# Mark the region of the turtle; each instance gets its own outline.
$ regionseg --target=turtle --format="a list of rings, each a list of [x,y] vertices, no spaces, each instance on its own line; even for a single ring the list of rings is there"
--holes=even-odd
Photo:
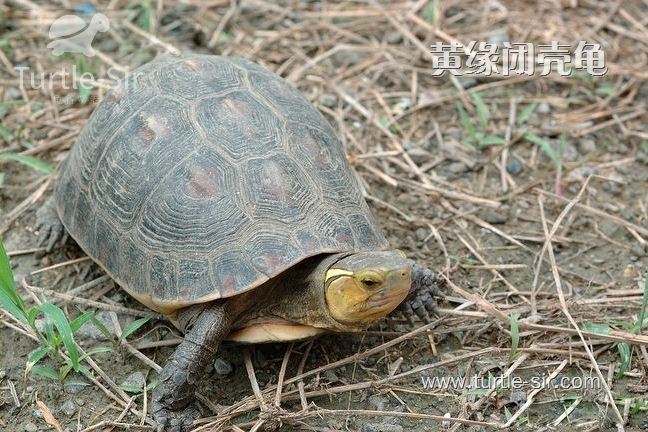
[[[50,27],[49,32],[49,37],[52,41],[46,46],[52,50],[52,55],[59,56],[65,52],[76,53],[81,53],[87,56],[94,56],[94,52],[91,46],[91,44],[97,32],[105,32],[109,30],[109,21],[105,14],[99,13],[95,13],[88,23],[78,16],[74,15],[65,15],[55,20]]]
[[[364,197],[360,181],[347,160],[344,147],[326,118],[290,83],[256,63],[243,58],[189,53],[159,56],[118,83],[97,106],[58,171],[52,195],[37,212],[37,231],[49,252],[69,233],[82,250],[136,300],[169,318],[184,334],[184,339],[161,370],[151,405],[158,430],[185,431],[200,413],[193,396],[206,368],[223,340],[254,343],[300,340],[325,332],[361,332],[399,307],[411,321],[417,318],[430,321],[435,304],[435,273],[405,257],[403,252],[391,249]]]

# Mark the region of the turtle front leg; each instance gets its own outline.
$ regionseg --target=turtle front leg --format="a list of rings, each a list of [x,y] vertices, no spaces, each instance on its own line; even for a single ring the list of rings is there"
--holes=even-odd
[[[428,323],[432,321],[431,314],[437,309],[437,303],[434,297],[439,291],[436,281],[436,275],[429,269],[422,267],[413,262],[411,276],[412,282],[409,294],[399,308],[403,313],[412,326],[416,318]]]
[[[56,245],[65,243],[68,235],[60,219],[56,210],[53,198],[48,198],[36,212],[36,229],[39,233],[38,242],[39,247],[45,246],[47,253],[51,252]]]
[[[228,307],[230,301],[217,301],[203,305],[197,305],[181,310],[178,318],[185,331],[184,341],[178,347],[159,374],[160,382],[153,392],[152,399],[152,413],[157,424],[157,432],[183,432],[190,429],[194,420],[201,416],[193,393],[199,388],[206,367],[213,358],[221,341],[230,331],[234,317],[234,311]]]

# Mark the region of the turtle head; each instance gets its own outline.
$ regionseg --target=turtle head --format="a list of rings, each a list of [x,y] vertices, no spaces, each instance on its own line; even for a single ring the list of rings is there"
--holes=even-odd
[[[98,31],[103,32],[108,31],[110,27],[109,25],[109,21],[106,15],[105,15],[101,13],[96,13],[92,18],[90,24],[92,27]]]
[[[326,273],[325,284],[325,291],[326,301],[330,314],[336,321],[350,327],[367,326],[384,317],[397,307],[405,298],[410,290],[411,282],[411,264],[400,251],[377,251],[375,252],[362,252],[343,257],[330,266]]]

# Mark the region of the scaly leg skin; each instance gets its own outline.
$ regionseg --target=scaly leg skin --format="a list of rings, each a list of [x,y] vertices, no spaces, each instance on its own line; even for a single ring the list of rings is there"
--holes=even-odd
[[[428,323],[432,322],[431,314],[437,309],[437,303],[434,297],[439,291],[436,281],[436,276],[430,269],[424,268],[413,262],[412,267],[412,285],[409,294],[399,308],[411,325],[413,325],[416,318]]]
[[[42,248],[44,245],[47,253],[51,252],[57,244],[64,244],[67,239],[68,235],[59,217],[55,207],[53,199],[49,197],[37,211],[36,216],[36,229],[39,233],[38,244]]]
[[[200,413],[195,398],[194,393],[200,386],[206,366],[213,358],[222,339],[229,333],[234,317],[233,311],[228,307],[228,301],[218,301],[204,305],[198,305],[181,310],[178,318],[181,325],[185,330],[184,340],[175,351],[160,373],[159,378],[160,382],[153,392],[151,409],[156,422],[158,432],[183,432],[191,429],[193,421],[200,417]]]

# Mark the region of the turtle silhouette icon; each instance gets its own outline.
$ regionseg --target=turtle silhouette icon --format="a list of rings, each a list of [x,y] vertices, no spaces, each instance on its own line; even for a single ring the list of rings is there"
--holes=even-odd
[[[52,41],[46,46],[52,50],[52,55],[59,56],[64,53],[81,53],[87,56],[94,56],[94,51],[91,46],[91,44],[97,32],[106,32],[109,28],[109,20],[103,13],[96,13],[88,23],[78,16],[74,15],[65,15],[55,20],[50,27],[49,32],[49,37]]]

